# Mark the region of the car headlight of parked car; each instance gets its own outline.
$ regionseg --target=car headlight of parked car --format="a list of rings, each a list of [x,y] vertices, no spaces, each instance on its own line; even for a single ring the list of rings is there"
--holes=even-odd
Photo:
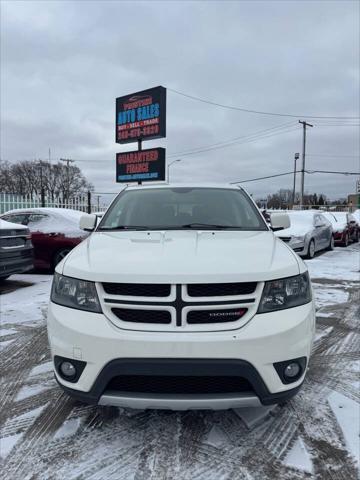
[[[98,313],[102,312],[94,282],[87,281],[65,276],[55,273],[52,286],[51,297],[51,301],[57,304],[71,308]]]
[[[293,242],[302,243],[304,243],[305,239],[305,236],[293,236],[292,239]]]
[[[307,272],[303,273],[303,274],[291,277],[265,282],[265,284],[258,310],[258,313],[263,313],[290,308],[302,305],[311,302],[311,289],[309,277]]]

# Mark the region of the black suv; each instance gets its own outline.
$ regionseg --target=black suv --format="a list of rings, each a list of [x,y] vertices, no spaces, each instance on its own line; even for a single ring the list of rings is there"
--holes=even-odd
[[[0,281],[5,279],[11,275],[17,273],[21,273],[33,269],[33,249],[30,232],[28,228],[10,223],[0,219]]]

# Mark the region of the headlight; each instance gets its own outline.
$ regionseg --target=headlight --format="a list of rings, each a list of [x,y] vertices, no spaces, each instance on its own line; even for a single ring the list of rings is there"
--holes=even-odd
[[[263,313],[290,308],[302,305],[311,302],[311,290],[309,277],[307,272],[303,273],[304,274],[277,280],[266,282],[264,288],[258,310],[258,313]]]
[[[303,243],[305,239],[305,237],[303,236],[294,236],[293,235],[292,240],[297,242],[301,242]]]
[[[68,277],[55,273],[54,276],[51,293],[51,301],[57,304],[68,307],[97,313],[101,313],[102,312],[99,301],[94,282],[87,281]]]

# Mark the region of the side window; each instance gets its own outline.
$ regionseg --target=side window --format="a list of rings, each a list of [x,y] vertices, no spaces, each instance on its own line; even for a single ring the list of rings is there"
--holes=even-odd
[[[45,219],[49,217],[48,216],[44,214],[31,214],[29,215],[28,224],[32,224],[40,222]]]
[[[320,223],[324,226],[328,226],[330,222],[327,219],[327,218],[322,215],[319,215],[319,217]]]
[[[29,215],[28,224],[30,231],[35,232],[39,229],[42,222],[48,218],[48,216],[44,214],[39,214],[35,213],[37,214],[31,214]]]
[[[10,214],[2,217],[3,219],[3,220],[14,223],[18,224],[27,225],[28,221],[28,215],[23,213],[24,214]]]

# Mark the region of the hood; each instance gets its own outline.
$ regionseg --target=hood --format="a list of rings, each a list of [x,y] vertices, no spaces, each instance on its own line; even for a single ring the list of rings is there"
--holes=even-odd
[[[293,225],[289,227],[290,228],[279,230],[275,232],[274,232],[277,237],[291,237],[289,236],[305,237],[312,229],[311,227],[307,228],[303,228],[305,227],[301,225]]]
[[[28,227],[24,225],[20,224],[18,224],[6,221],[0,218],[0,230],[9,230],[7,229],[16,230],[24,230],[28,231]]]
[[[186,231],[161,231],[94,232],[90,237],[75,248],[57,268],[58,272],[72,277],[95,281],[139,283],[143,282],[164,283],[191,283],[202,282],[207,283],[224,282],[259,281],[296,275],[302,262],[298,260],[296,254],[270,231],[253,232],[225,231]],[[306,269],[302,265],[301,272]]]

